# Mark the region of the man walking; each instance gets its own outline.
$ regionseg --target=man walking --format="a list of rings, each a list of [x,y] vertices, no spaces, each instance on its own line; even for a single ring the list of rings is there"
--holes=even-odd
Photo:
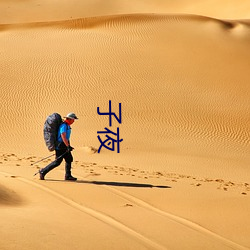
[[[73,161],[73,157],[71,153],[73,149],[70,145],[71,126],[74,122],[77,117],[74,113],[69,113],[65,118],[66,118],[62,124],[60,126],[58,130],[58,138],[57,136],[58,145],[55,150],[56,152],[56,160],[51,163],[44,168],[39,171],[40,176],[40,180],[44,180],[45,175],[50,171],[61,164],[64,158],[65,162],[65,180],[71,181],[75,181],[78,179],[71,175],[71,165]]]

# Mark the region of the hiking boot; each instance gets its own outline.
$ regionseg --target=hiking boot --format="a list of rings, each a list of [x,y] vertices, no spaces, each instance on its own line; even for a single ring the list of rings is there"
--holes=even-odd
[[[72,176],[65,176],[65,180],[70,181],[76,181],[78,179]]]
[[[39,170],[40,180],[45,180],[45,177],[44,179],[45,175]]]

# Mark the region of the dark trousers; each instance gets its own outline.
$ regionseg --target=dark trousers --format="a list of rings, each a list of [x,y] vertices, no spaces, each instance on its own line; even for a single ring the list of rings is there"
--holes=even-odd
[[[48,172],[49,172],[62,163],[63,159],[65,160],[65,177],[67,177],[71,176],[71,164],[73,161],[73,157],[71,153],[72,152],[67,152],[66,149],[61,149],[63,150],[56,150],[56,157],[55,161],[52,162],[44,168],[39,171],[45,176]]]

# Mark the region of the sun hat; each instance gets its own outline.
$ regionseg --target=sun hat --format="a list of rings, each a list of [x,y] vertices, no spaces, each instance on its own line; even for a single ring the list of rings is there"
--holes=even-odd
[[[76,113],[71,113],[73,112],[69,113],[68,113],[66,117],[63,118],[75,119],[79,119],[78,118],[75,114]]]

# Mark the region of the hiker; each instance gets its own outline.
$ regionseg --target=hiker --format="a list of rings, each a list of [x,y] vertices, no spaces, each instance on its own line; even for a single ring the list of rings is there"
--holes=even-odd
[[[71,152],[74,148],[70,146],[70,141],[71,129],[70,125],[72,125],[77,117],[74,113],[69,113],[65,118],[66,118],[62,124],[60,126],[58,130],[57,143],[57,145],[55,149],[56,153],[56,160],[51,163],[44,168],[39,171],[40,176],[40,180],[44,180],[45,175],[50,171],[61,164],[64,158],[65,162],[65,180],[74,181],[78,180],[77,179],[71,175],[71,164],[73,161],[73,157],[71,153]]]

